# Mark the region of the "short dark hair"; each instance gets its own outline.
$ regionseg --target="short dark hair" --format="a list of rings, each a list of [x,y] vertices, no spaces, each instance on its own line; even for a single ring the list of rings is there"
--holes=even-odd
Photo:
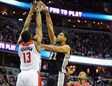
[[[70,37],[69,37],[68,33],[64,32],[63,31],[65,38],[66,36],[66,43],[69,44]]]
[[[22,40],[23,42],[27,42],[31,40],[31,32],[27,30],[25,31],[21,34]]]

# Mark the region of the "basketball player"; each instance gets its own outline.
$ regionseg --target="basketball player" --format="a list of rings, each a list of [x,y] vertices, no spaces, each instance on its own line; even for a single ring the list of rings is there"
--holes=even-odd
[[[90,86],[88,82],[86,82],[87,77],[85,71],[84,73],[83,71],[79,73],[78,78],[80,80],[73,82],[75,81],[71,81],[66,84],[66,86]]]
[[[44,10],[46,13],[46,20],[48,29],[48,33],[50,40],[52,44],[51,45],[41,44],[41,47],[46,49],[47,50],[51,51],[51,60],[49,60],[48,64],[48,68],[49,76],[47,78],[47,86],[64,86],[64,80],[66,72],[65,68],[68,63],[68,61],[70,53],[70,46],[66,43],[68,43],[69,37],[67,33],[63,32],[59,33],[56,39],[56,36],[54,34],[53,26],[51,18],[49,13],[44,3],[42,5]]]
[[[41,86],[40,67],[41,69],[41,59],[40,54],[41,46],[40,46],[42,39],[42,28],[41,17],[40,10],[39,10],[41,6],[40,4],[42,3],[38,2],[37,3],[33,3],[28,15],[26,20],[22,31],[18,40],[19,49],[18,50],[18,54],[20,58],[20,63],[21,61],[20,66],[21,72],[19,73],[16,86]],[[38,10],[36,12],[36,34],[34,38],[33,40],[32,37],[32,36],[30,31],[28,31],[30,23],[30,22],[32,15],[36,8],[36,4],[38,4]]]

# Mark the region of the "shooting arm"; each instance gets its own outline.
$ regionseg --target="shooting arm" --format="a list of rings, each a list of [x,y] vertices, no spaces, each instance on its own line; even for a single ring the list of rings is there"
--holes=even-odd
[[[36,39],[37,44],[41,45],[39,44],[41,44],[43,35],[42,34],[42,26],[41,15],[40,11],[36,11],[36,16],[37,14],[36,21],[36,34],[34,38],[35,39]]]
[[[41,46],[40,45],[42,41],[43,36],[42,31],[42,22],[41,15],[40,10],[41,12],[40,8],[41,10],[41,2],[38,2],[38,10],[36,12],[36,31],[35,32],[36,34],[34,38],[36,41],[36,46],[39,52],[41,50]]]
[[[21,35],[23,32],[24,31],[29,29],[31,18],[34,10],[34,6],[32,6],[27,17],[23,28],[21,32],[18,40],[17,43],[18,45],[22,40]]]
[[[53,25],[52,20],[50,14],[47,9],[45,4],[43,2],[43,6],[45,13],[46,11],[46,20],[47,24],[48,32],[49,37],[52,44],[56,42],[56,37],[54,33]]]

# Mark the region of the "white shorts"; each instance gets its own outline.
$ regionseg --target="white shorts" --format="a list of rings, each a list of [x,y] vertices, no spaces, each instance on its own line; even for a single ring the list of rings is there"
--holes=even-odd
[[[27,70],[29,71],[23,71],[18,74],[18,76],[16,86],[41,86],[41,80],[40,73],[36,71],[32,70],[34,71],[31,70]]]
[[[65,74],[61,72],[59,72],[58,77],[58,79],[57,86],[64,86],[65,76]]]

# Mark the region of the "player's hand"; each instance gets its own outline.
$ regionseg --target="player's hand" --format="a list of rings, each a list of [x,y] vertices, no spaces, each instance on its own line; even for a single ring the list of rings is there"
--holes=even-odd
[[[31,3],[32,6],[30,10],[31,12],[35,12],[35,9],[37,5],[37,2],[33,1],[33,3]]]
[[[66,67],[69,75],[73,74],[75,72],[76,68],[74,65],[72,65],[67,67]]]
[[[47,6],[42,2],[42,9],[46,12],[48,12]]]
[[[38,1],[36,4],[37,6],[36,7],[36,11],[41,11],[42,9],[42,4],[43,2],[42,1]]]

